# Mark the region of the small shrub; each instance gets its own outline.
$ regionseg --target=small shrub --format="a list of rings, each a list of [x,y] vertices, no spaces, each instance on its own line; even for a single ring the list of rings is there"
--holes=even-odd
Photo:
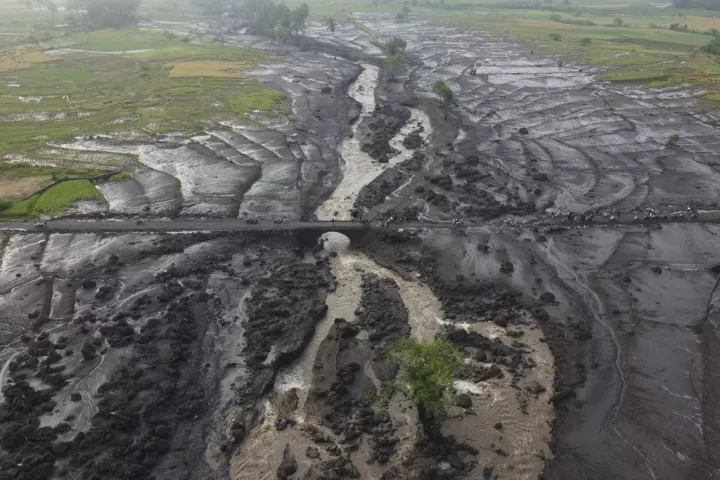
[[[665,145],[670,146],[672,147],[676,145],[676,144],[680,139],[680,138],[679,134],[672,134]]]
[[[562,40],[562,36],[560,34],[556,33],[550,33],[549,36],[550,40],[555,41],[560,41]]]
[[[591,44],[592,42],[591,38],[587,37],[580,39],[580,44],[586,46]]]

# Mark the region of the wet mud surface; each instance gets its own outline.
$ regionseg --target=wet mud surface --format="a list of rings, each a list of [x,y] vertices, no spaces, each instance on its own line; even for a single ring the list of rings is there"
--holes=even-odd
[[[539,230],[536,221],[556,210],[621,215],[716,208],[715,119],[682,90],[642,91],[598,83],[591,69],[529,54],[511,38],[413,19],[400,23],[385,15],[356,15],[385,39],[395,35],[407,40],[410,62],[391,80],[380,66],[382,55],[364,33],[342,22],[334,35],[314,23],[304,48],[276,44],[227,25],[215,25],[226,43],[263,49],[285,60],[253,73],[287,94],[296,122],[259,117],[251,126],[228,118],[194,136],[81,138],[63,147],[137,154],[144,165],[134,181],[103,186],[111,212],[187,215],[349,218],[353,210],[370,218],[418,216],[448,228],[371,231],[361,240],[327,232],[317,245],[287,231],[276,237],[262,232],[150,234],[0,233],[0,479],[109,478],[253,479],[300,478],[664,479],[717,477],[720,379],[715,369],[720,353],[718,330],[718,226],[701,222],[623,225],[587,223]],[[456,402],[440,428],[423,430],[416,408],[381,355],[389,341],[408,337],[429,341],[440,336],[460,347],[465,362],[455,373]],[[447,119],[429,89],[438,78],[447,82],[458,98]],[[472,219],[473,227],[451,227],[450,218]],[[663,145],[672,132],[682,136],[675,149]],[[477,76],[467,72],[477,61]]]
[[[435,242],[454,260],[444,262],[451,278],[456,275],[503,284],[539,305],[531,308],[540,324],[555,362],[553,402],[557,411],[553,457],[545,466],[545,478],[714,478],[718,473],[712,455],[718,420],[711,400],[718,383],[711,371],[715,360],[713,315],[718,249],[711,244],[717,233],[711,224],[578,228],[551,234],[491,222],[486,228],[455,232],[451,237],[435,231],[423,243]],[[424,212],[428,218],[444,221],[452,217],[487,219],[543,215],[550,211],[633,211],[641,218],[648,207],[657,212],[715,208],[717,185],[713,146],[718,135],[712,113],[708,113],[684,90],[642,91],[602,84],[593,79],[593,71],[582,65],[559,67],[553,58],[532,56],[509,37],[426,24],[422,21],[397,22],[381,15],[360,15],[360,19],[383,35],[408,39],[408,51],[419,60],[399,76],[401,87],[383,89],[380,94],[404,102],[411,89],[433,120],[432,148],[422,149],[412,170],[378,179],[377,187],[383,194],[402,181],[402,187],[374,209],[379,212]],[[436,79],[446,80],[458,98],[445,123],[429,90]],[[674,149],[664,143],[673,132],[685,139]],[[487,302],[469,310],[490,318]],[[406,253],[392,253],[395,262],[410,262]],[[477,62],[477,75],[469,75],[464,69]]]

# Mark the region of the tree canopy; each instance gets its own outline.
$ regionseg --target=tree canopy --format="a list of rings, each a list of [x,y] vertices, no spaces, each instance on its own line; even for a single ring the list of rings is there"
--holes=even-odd
[[[277,3],[272,0],[244,0],[239,7],[239,13],[255,27],[270,34],[275,38],[285,40],[294,35],[296,37],[305,30],[307,19],[309,15],[309,8],[305,2],[291,10],[285,3]]]
[[[716,55],[720,55],[720,38],[716,38],[701,47],[704,52]]]
[[[134,23],[136,20],[136,12],[141,0],[70,0],[67,6],[69,10],[76,11],[84,16],[86,22],[94,26],[101,27],[119,27]]]
[[[407,46],[406,42],[402,39],[397,37],[393,37],[392,39],[388,41],[385,46],[388,56],[391,56],[404,51]]]
[[[410,339],[400,339],[388,348],[388,359],[399,366],[397,379],[401,384],[406,385],[418,407],[421,419],[424,423],[429,422],[446,412],[447,408],[451,403],[453,388],[453,370],[462,362],[462,356],[459,350],[450,342],[439,339],[431,343],[423,343]]]

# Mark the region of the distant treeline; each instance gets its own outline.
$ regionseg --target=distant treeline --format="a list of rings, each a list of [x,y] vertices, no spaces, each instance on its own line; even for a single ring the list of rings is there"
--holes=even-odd
[[[243,19],[256,29],[269,34],[275,38],[283,41],[297,36],[304,31],[309,13],[309,8],[307,4],[303,3],[294,9],[290,9],[285,3],[272,0],[193,0],[193,3],[203,8],[208,13],[222,14]]]
[[[561,23],[574,25],[585,26],[596,26],[597,24],[589,20],[586,20],[574,18],[565,18],[555,13],[550,15],[550,20],[557,23]]]
[[[720,55],[720,38],[715,38],[710,42],[702,47],[702,49],[704,52],[716,55]]]
[[[118,27],[134,23],[136,20],[136,12],[141,0],[69,0],[67,4],[67,9],[79,17],[77,21],[95,27]]]
[[[673,7],[678,8],[694,9],[715,10],[720,10],[720,0],[673,0]]]

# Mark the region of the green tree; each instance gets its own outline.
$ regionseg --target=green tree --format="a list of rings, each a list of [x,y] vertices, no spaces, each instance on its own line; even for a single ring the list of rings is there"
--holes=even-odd
[[[306,21],[309,15],[309,8],[306,3],[302,3],[300,6],[293,10],[292,15],[292,31],[297,38],[301,32],[304,32],[306,25]]]
[[[462,361],[462,356],[459,350],[450,342],[439,339],[431,343],[423,343],[410,339],[401,339],[391,345],[388,351],[388,359],[399,366],[397,379],[402,385],[407,387],[418,408],[418,413],[423,425],[428,426],[445,413],[452,400],[453,386],[453,371]]]
[[[562,36],[560,34],[556,33],[550,33],[549,36],[550,40],[557,41],[558,41],[562,40]]]
[[[239,4],[232,3],[231,14],[241,16],[256,28],[270,35],[276,39],[284,41],[293,36],[298,37],[306,29],[306,22],[309,15],[309,7],[305,2],[292,10],[284,3],[271,0],[242,0]],[[195,0],[193,1],[211,4],[228,0]],[[334,20],[329,19],[329,28],[334,32],[335,24]]]
[[[679,134],[672,134],[666,143],[667,146],[674,147],[680,139],[680,138]]]
[[[273,38],[284,41],[290,34],[292,26],[292,11],[283,3],[277,4],[270,4],[265,11],[260,12],[262,22],[259,26],[264,27],[267,32],[271,34]]]
[[[385,59],[388,69],[388,70],[391,75],[391,80],[394,80],[394,75],[400,70],[403,61],[403,57],[399,51],[393,55],[389,56]]]
[[[73,10],[83,15],[86,22],[97,28],[106,27],[118,27],[133,24],[136,20],[136,12],[141,0],[71,0],[68,4],[68,9]]]
[[[586,46],[591,44],[592,42],[591,38],[587,37],[585,37],[580,40],[580,44]]]
[[[449,108],[453,101],[454,95],[452,90],[442,81],[438,80],[433,86],[432,91],[440,98],[445,114],[445,120],[447,120],[448,112]]]
[[[397,53],[404,52],[407,46],[406,42],[402,38],[394,37],[386,43],[385,47],[386,51],[389,56],[395,55]]]
[[[613,24],[616,26],[622,26],[624,22],[623,21],[621,18],[617,17],[615,17],[613,21]]]

